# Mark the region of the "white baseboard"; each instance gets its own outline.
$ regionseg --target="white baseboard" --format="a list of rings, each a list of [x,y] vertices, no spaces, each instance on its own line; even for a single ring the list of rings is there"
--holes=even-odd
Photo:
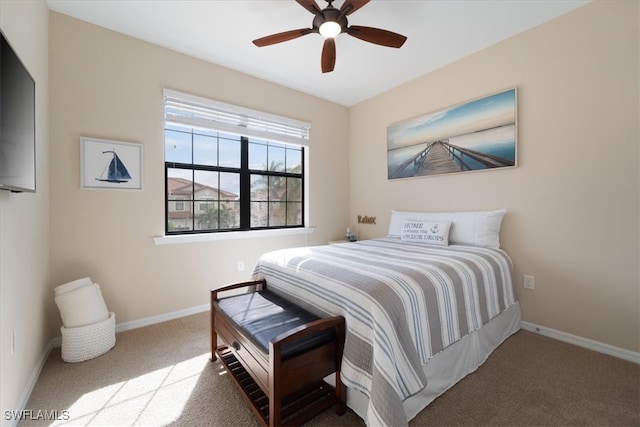
[[[521,321],[521,328],[525,330],[575,345],[602,353],[635,363],[640,364],[640,353],[620,348],[596,341],[538,325],[529,322]]]
[[[115,329],[116,333],[122,332],[139,328],[183,317],[208,311],[211,309],[210,303],[186,309],[149,317],[142,319],[131,321],[119,324],[117,324]]]
[[[32,372],[28,380],[18,401],[18,407],[14,414],[19,413],[24,410],[33,391],[38,380],[40,374],[54,346],[55,339],[52,339],[47,345]],[[11,418],[8,422],[8,427],[16,427],[20,421],[19,417],[9,417]]]

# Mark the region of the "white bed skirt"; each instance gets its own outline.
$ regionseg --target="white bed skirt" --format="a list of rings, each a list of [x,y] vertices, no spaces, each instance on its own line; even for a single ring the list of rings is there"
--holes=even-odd
[[[453,344],[433,357],[423,368],[429,384],[418,393],[405,400],[403,404],[408,422],[429,404],[467,375],[473,372],[484,363],[490,354],[511,335],[520,329],[521,315],[519,303],[516,303],[478,330],[467,335],[459,341]],[[347,406],[365,420],[369,401],[368,397],[361,392],[347,388]],[[333,375],[324,379],[334,385]]]

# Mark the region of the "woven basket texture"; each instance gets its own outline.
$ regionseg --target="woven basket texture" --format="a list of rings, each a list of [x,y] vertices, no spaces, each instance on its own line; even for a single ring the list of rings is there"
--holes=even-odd
[[[110,350],[115,344],[115,314],[111,311],[107,320],[80,327],[70,328],[61,327],[62,341],[61,353],[62,359],[66,362],[79,362],[91,359],[101,355]]]

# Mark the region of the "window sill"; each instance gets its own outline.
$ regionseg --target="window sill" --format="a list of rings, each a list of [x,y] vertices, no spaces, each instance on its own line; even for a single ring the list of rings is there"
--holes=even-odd
[[[315,227],[308,227],[304,228],[281,229],[271,230],[259,230],[231,232],[194,234],[159,236],[153,237],[154,245],[160,245],[186,243],[231,240],[253,238],[286,236],[293,235],[310,234],[314,232]]]

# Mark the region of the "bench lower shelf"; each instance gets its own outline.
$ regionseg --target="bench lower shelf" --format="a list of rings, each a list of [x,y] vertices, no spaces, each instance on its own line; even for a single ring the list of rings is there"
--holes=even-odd
[[[319,381],[306,388],[283,398],[281,405],[281,413],[282,425],[300,425],[328,409],[337,403],[332,387],[324,381]],[[231,349],[227,346],[222,346],[217,348],[216,352],[227,371],[231,376],[257,417],[267,426],[269,425],[269,401],[268,397],[253,379],[236,357]]]

